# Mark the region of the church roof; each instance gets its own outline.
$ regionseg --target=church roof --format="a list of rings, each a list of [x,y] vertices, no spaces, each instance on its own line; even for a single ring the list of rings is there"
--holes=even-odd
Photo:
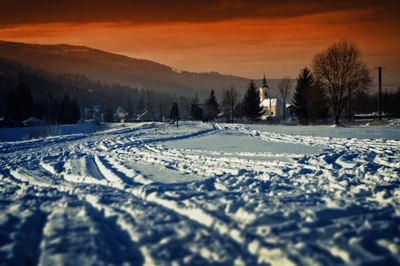
[[[260,104],[260,106],[269,108],[270,106],[273,107],[278,106],[276,107],[281,107],[283,106],[283,102],[278,98],[267,98],[263,100]]]

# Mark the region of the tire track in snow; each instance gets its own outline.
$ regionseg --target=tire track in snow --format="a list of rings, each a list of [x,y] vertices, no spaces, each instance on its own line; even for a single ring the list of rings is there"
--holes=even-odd
[[[328,186],[327,191],[331,190],[333,188],[340,191],[345,191],[348,185],[345,183],[337,183],[336,177],[341,174],[339,170],[335,170],[330,170],[334,176],[333,175],[331,181],[335,182],[330,186]],[[309,175],[309,179],[315,173],[320,172],[320,169],[318,167],[314,168],[307,163],[307,161],[299,161],[299,164],[305,166],[309,169],[306,171],[301,170],[301,171],[297,173],[293,172],[290,174],[294,174],[293,178],[298,175],[305,175],[303,174]],[[354,163],[349,162],[349,160],[353,160],[354,156],[349,158],[347,154],[346,157],[342,156],[337,156],[336,159],[341,167],[345,169],[350,165],[355,166]],[[324,260],[318,262],[326,261],[325,262],[329,261],[332,263],[336,262],[336,263],[340,262],[333,253],[329,255],[330,251],[324,250],[320,250],[321,253],[326,253]],[[261,251],[261,253],[270,254],[265,257],[275,256],[272,251],[272,253],[264,249],[265,248],[260,249],[258,243],[256,242],[251,246],[258,251]],[[172,204],[172,209],[175,209],[174,203],[168,202],[165,205]],[[336,209],[329,210],[328,208],[328,213],[335,213]],[[313,185],[311,181],[309,186],[315,188],[314,183]],[[315,156],[308,156],[309,158],[313,158]],[[340,146],[343,144],[333,144]],[[355,253],[355,256],[361,255],[359,254]],[[334,231],[338,228],[334,227]],[[289,246],[286,250],[290,250]],[[282,257],[281,253],[278,257]],[[344,217],[346,222],[347,217]],[[315,142],[311,142],[312,145]],[[194,218],[197,215],[193,215]],[[297,254],[298,257],[301,254]],[[350,154],[353,152],[351,150]],[[317,258],[316,262],[319,260]]]
[[[180,140],[193,138],[198,137],[202,137],[211,134],[215,133],[219,130],[220,130],[219,126],[214,125],[216,124],[211,124],[211,128],[197,131],[192,133],[182,135],[165,137],[145,140],[142,141],[143,144],[153,143],[167,141]]]
[[[93,157],[89,156],[85,156],[78,159],[67,160],[64,165],[65,171],[61,173],[68,179],[72,179],[73,182],[79,181],[79,177],[83,177],[82,182],[89,183],[99,183],[93,180],[102,180],[102,176],[109,180],[112,183],[116,181],[116,177],[112,175],[112,172],[106,172],[109,171],[99,159],[98,157],[94,157],[94,164],[93,161]],[[198,136],[209,131],[205,131],[200,134],[193,134],[187,137]],[[49,169],[54,173],[56,173],[54,169],[47,167]],[[45,261],[49,261],[49,257],[46,257]],[[55,218],[51,215],[51,219]],[[52,230],[47,228],[47,231]],[[110,183],[106,184],[110,186]],[[48,227],[52,227],[49,224]]]
[[[16,241],[13,245],[12,257],[4,258],[2,259],[0,256],[0,261],[2,261],[9,265],[35,265],[39,261],[40,253],[41,253],[40,242],[42,238],[42,231],[45,225],[46,219],[46,215],[42,211],[35,209],[37,210],[31,211],[31,216],[25,217],[21,221],[14,220],[9,222],[14,223],[15,228],[11,229],[10,227],[6,228],[8,234],[13,236]],[[13,217],[8,216],[11,220]],[[12,233],[10,232],[15,231]]]
[[[76,142],[85,141],[91,135],[85,134],[78,134],[74,135],[69,135],[49,138],[18,142],[10,142],[0,143],[0,150],[1,154],[7,154],[11,154],[25,150],[27,150],[31,152],[42,149],[45,147],[53,147],[59,145],[65,146],[64,145],[69,142],[73,143]]]
[[[260,237],[245,231],[238,227],[235,221],[232,220],[228,222],[204,210],[195,204],[180,200],[179,201],[169,200],[159,196],[157,192],[148,193],[142,193],[141,196],[145,201],[152,202],[169,210],[183,216],[196,223],[200,224],[212,232],[217,234],[218,238],[229,240],[236,248],[242,258],[245,258],[244,264],[266,263],[274,261],[274,256],[270,256],[270,252],[275,249]],[[290,265],[290,261],[287,255],[280,253],[280,258],[275,261],[275,263],[283,263],[286,265]],[[267,252],[268,256],[264,257]]]
[[[48,221],[44,229],[43,239],[41,244],[42,250],[40,261],[40,265],[53,265],[61,261],[65,264],[76,265],[122,265],[125,263],[139,265],[143,263],[143,258],[136,245],[125,231],[115,222],[116,217],[106,217],[89,203],[85,203],[73,197],[64,197],[61,201],[57,203],[57,208],[51,208],[52,210],[48,217]]]
[[[20,167],[14,170],[10,170],[10,174],[16,179],[22,182],[26,182],[26,183],[40,186],[49,187],[53,187],[55,186],[57,182],[53,177],[51,173],[42,168],[28,169],[27,169],[23,167]]]
[[[95,184],[107,185],[109,182],[102,174],[97,165],[94,156],[90,155],[86,155],[79,158],[73,158],[66,161],[64,165],[64,170],[62,173],[64,179],[70,182],[80,183]]]
[[[179,264],[183,264],[183,259],[187,260],[187,252],[197,253],[202,259],[197,258],[192,258],[192,263],[206,265],[218,263],[229,264],[233,264],[232,254],[228,254],[233,250],[223,251],[220,246],[217,250],[208,250],[206,246],[213,245],[221,245],[226,246],[230,243],[229,249],[235,249],[234,253],[243,257],[243,251],[234,242],[227,242],[227,237],[215,236],[214,231],[207,227],[197,220],[187,219],[187,215],[182,215],[175,211],[158,204],[154,204],[146,200],[133,203],[135,206],[123,205],[118,204],[117,209],[114,204],[111,206],[100,203],[101,199],[93,196],[87,196],[87,200],[100,211],[104,212],[106,216],[110,216],[119,215],[118,222],[131,236],[136,242],[140,243],[142,253],[145,254],[145,264],[157,264],[172,263],[175,261]],[[247,256],[247,263],[255,262]],[[208,239],[213,234],[213,241],[211,244]],[[204,232],[199,235],[191,232]],[[149,229],[148,225],[149,221],[152,225]],[[176,250],[177,245],[179,245],[179,250]],[[134,222],[128,221],[134,218]],[[207,241],[202,244],[198,242]],[[168,222],[163,221],[167,219]],[[104,201],[109,202],[109,200]]]
[[[131,231],[130,238],[142,231],[137,237],[139,246],[147,248],[147,256],[160,264],[172,261],[184,264],[183,256],[190,256],[182,251],[191,253],[192,264],[216,264],[218,260],[211,260],[224,248],[212,246],[214,240],[230,247],[233,254],[240,254],[254,264],[258,262],[283,263],[288,257],[297,264],[363,264],[370,263],[381,264],[399,261],[398,222],[399,191],[398,186],[398,142],[383,142],[374,146],[372,141],[357,142],[345,139],[325,139],[335,147],[343,146],[339,151],[301,157],[297,162],[288,164],[258,163],[240,160],[218,159],[207,157],[186,156],[180,151],[162,150],[152,143],[145,144],[159,151],[151,151],[143,145],[136,145],[130,138],[116,134],[107,138],[109,150],[103,151],[98,146],[102,138],[87,142],[76,141],[52,158],[49,152],[41,151],[18,158],[6,155],[0,158],[0,166],[21,165],[20,173],[29,168],[28,158],[42,158],[42,167],[48,171],[48,176],[65,174],[65,165],[84,157],[91,158],[90,167],[97,168],[97,173],[88,169],[89,175],[104,179],[104,184],[80,184],[69,192],[66,203],[60,200],[51,209],[65,209],[66,221],[76,225],[68,235],[79,234],[79,218],[83,220],[81,225],[89,224],[95,232],[86,239],[103,239],[97,235],[105,231],[96,227],[96,219],[110,222],[110,228],[121,227],[124,222]],[[135,173],[133,167],[117,167],[127,160],[137,160],[140,164],[150,159],[174,170],[201,171],[208,168],[222,172],[213,179],[213,183],[206,181],[168,185],[154,183],[143,186],[129,185],[127,189],[115,189],[120,182],[127,183]],[[52,193],[50,188],[35,186],[15,180],[6,169],[1,171],[0,186],[9,200],[13,194],[27,195],[24,199],[36,198],[41,194]],[[95,194],[105,198],[99,204],[112,210],[108,215],[105,207],[96,212],[90,206],[74,221],[74,205],[81,210],[85,204],[75,202],[72,198]],[[128,192],[139,196],[142,212],[137,211],[138,206],[131,201],[125,204]],[[99,261],[114,261],[115,251],[110,259],[101,257]],[[212,240],[200,243],[193,240],[208,238]],[[286,142],[296,142],[299,136],[294,136]],[[55,248],[62,248],[61,243],[53,243]],[[179,221],[165,220],[168,215]],[[71,263],[79,262],[77,258],[71,258]],[[230,257],[225,264],[233,264]],[[74,242],[78,246],[85,247],[82,243]],[[233,172],[222,170],[230,167]],[[203,252],[198,246],[207,247]],[[2,200],[4,206],[11,203]],[[152,228],[146,236],[146,228]],[[197,259],[196,255],[209,260]],[[191,249],[186,249],[188,242]],[[94,246],[94,250],[102,247]]]
[[[2,190],[2,199],[0,203],[0,265],[35,265],[38,263],[41,251],[40,244],[42,237],[42,232],[46,222],[46,213],[41,210],[40,206],[43,200],[54,200],[49,196],[35,197],[32,195],[24,195],[23,190],[27,188],[19,185],[13,186],[9,183],[8,188],[13,189],[13,193],[6,193]],[[31,193],[37,189],[30,188]],[[3,188],[2,183],[0,187]]]
[[[98,196],[88,195],[84,198],[86,202],[100,213],[104,215],[105,219],[114,219],[115,225],[128,234],[132,243],[139,243],[140,238],[135,227],[136,222],[135,217],[130,213],[134,212],[137,213],[137,210],[132,209],[127,212],[121,209],[115,210],[114,207],[107,206],[110,205],[109,200],[107,205],[99,202],[100,200]],[[150,264],[155,265],[153,260],[148,249],[142,245],[138,250],[141,254],[142,262],[149,266]],[[125,251],[129,253],[129,250]]]
[[[108,167],[107,167],[102,159],[100,159],[98,155],[95,155],[94,158],[96,165],[100,172],[109,182],[113,183],[113,186],[115,186],[121,189],[125,188],[124,187],[123,183],[124,183],[122,179],[117,175]]]
[[[95,155],[95,161],[102,175],[110,182],[110,186],[123,190],[129,187],[133,187],[144,184],[149,184],[154,181],[148,179],[133,169],[130,169],[110,158],[106,158]]]

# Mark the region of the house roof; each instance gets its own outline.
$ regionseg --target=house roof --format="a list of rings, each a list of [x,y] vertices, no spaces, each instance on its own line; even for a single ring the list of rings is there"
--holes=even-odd
[[[43,121],[35,117],[32,117],[28,119],[23,121],[24,124],[33,124],[42,123]]]
[[[128,111],[127,113],[123,108],[119,107],[118,107],[114,114],[114,115],[119,117],[123,117],[127,115],[128,115]]]

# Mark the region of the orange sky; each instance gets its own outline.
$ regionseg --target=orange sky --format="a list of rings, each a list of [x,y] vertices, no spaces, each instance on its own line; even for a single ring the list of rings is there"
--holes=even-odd
[[[341,38],[353,39],[359,44],[370,67],[385,66],[383,82],[387,85],[400,85],[400,29],[399,6],[393,1],[338,1],[326,1],[322,4],[317,1],[304,1],[288,0],[279,2],[255,0],[251,1],[226,1],[222,0],[206,1],[181,1],[177,0],[163,1],[152,0],[142,1],[82,1],[39,1],[23,1],[17,0],[7,4],[0,11],[0,39],[10,41],[47,44],[56,44],[63,43],[88,46],[137,58],[147,59],[168,65],[176,69],[201,72],[217,71],[221,73],[251,78],[261,78],[264,72],[271,78],[279,78],[286,75],[296,77],[300,69],[310,64],[313,55]]]

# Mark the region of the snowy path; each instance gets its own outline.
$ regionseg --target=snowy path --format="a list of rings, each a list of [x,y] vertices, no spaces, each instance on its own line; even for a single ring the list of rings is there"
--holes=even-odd
[[[296,135],[292,126],[287,133],[272,127],[183,123],[178,130],[166,124],[151,123],[92,134],[80,134],[33,141],[0,143],[0,265],[122,265],[207,264],[240,265],[269,264],[276,265],[395,265],[400,263],[400,139],[385,138],[384,134],[378,139],[354,138],[348,133],[334,137],[316,133]],[[400,136],[399,127],[380,127],[391,136]],[[356,134],[372,132],[379,135],[380,128],[360,128]]]

